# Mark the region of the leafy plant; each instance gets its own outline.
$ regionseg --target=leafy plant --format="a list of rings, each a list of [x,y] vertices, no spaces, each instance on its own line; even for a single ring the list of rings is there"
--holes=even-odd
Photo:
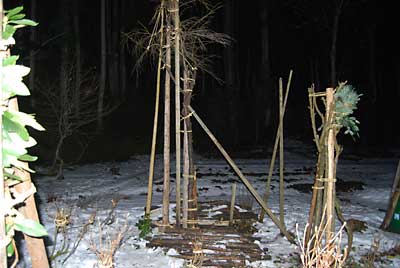
[[[25,18],[25,14],[21,13],[23,7],[21,6],[4,12],[4,18],[2,24],[2,35],[0,41],[0,49],[2,52],[2,65],[0,69],[2,97],[1,102],[2,130],[2,163],[5,185],[8,193],[14,193],[13,195],[9,194],[5,195],[5,203],[1,204],[6,214],[6,237],[7,251],[8,255],[13,255],[15,249],[12,241],[15,231],[20,231],[30,236],[39,237],[47,235],[45,228],[38,222],[26,218],[14,208],[17,205],[26,201],[25,200],[36,192],[34,185],[24,192],[15,194],[12,186],[22,182],[21,178],[14,173],[16,169],[33,172],[24,161],[34,161],[38,158],[28,154],[27,148],[34,146],[37,142],[30,136],[26,127],[28,126],[40,131],[45,130],[35,119],[33,115],[14,110],[8,107],[13,97],[18,96],[26,96],[30,95],[29,90],[23,81],[23,77],[29,73],[30,69],[22,65],[16,64],[20,56],[14,55],[7,55],[6,51],[15,43],[13,36],[17,29],[27,26],[36,26],[37,23]]]
[[[358,126],[360,122],[353,116],[353,112],[357,109],[357,105],[359,101],[362,94],[357,94],[357,93],[353,86],[344,84],[340,84],[335,93],[335,123],[346,129],[344,133],[353,136],[359,136],[359,128]]]
[[[144,238],[148,235],[152,233],[151,222],[151,220],[149,216],[145,215],[140,219],[136,225],[138,228],[140,232],[139,235],[140,238]]]

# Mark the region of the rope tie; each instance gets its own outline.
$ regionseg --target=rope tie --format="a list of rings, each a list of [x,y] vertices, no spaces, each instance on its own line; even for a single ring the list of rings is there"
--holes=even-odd
[[[181,120],[184,120],[192,116],[193,114],[193,112],[190,112],[190,113],[182,117],[181,116]]]

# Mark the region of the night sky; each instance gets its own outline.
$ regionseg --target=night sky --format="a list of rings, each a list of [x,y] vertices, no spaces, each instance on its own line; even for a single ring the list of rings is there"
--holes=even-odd
[[[231,56],[235,65],[233,75],[235,83],[232,87],[217,81],[209,75],[198,72],[192,105],[224,145],[234,153],[261,147],[266,153],[273,143],[278,117],[278,79],[282,76],[285,85],[290,69],[294,72],[285,121],[285,136],[300,139],[308,143],[312,143],[308,106],[307,88],[314,82],[320,91],[330,86],[330,54],[334,8],[341,0],[283,0],[256,0],[252,1],[227,0],[210,2],[221,5],[209,24],[212,31],[225,32],[229,27],[233,41],[231,46],[209,45],[207,56],[213,55],[210,67],[216,76],[225,81],[227,55]],[[398,14],[383,1],[347,0],[340,14],[337,35],[336,67],[338,81],[348,81],[362,96],[356,116],[360,122],[360,137],[355,140],[340,135],[339,140],[348,150],[360,154],[374,155],[383,153],[400,146],[400,137],[396,131],[398,123],[400,92],[400,68],[398,39]],[[73,16],[79,16],[79,35],[81,50],[82,71],[91,69],[99,75],[101,49],[100,26],[100,1],[88,0],[53,1],[37,0],[36,39],[32,42],[29,38],[29,29],[20,30],[16,37],[17,46],[13,48],[14,53],[20,54],[23,63],[29,66],[29,50],[37,50],[35,79],[42,84],[58,83],[62,49],[67,43],[72,59],[76,37],[73,28]],[[120,103],[119,107],[105,118],[103,131],[92,136],[84,159],[91,160],[124,158],[132,154],[150,152],[154,105],[156,70],[156,63],[146,60],[138,76],[133,70],[138,57],[129,51],[132,46],[129,42],[122,55],[120,49],[106,52],[109,63],[113,55],[118,54],[118,62],[125,61],[126,73],[126,91],[110,89],[112,80],[117,79],[121,86],[121,75],[116,78],[108,72],[106,96],[111,103]],[[115,36],[120,45],[124,44],[122,36],[114,33],[125,33],[140,28],[140,23],[151,28],[150,21],[158,2],[146,0],[115,0],[107,1],[107,12],[108,38]],[[198,126],[194,122],[194,148],[198,151],[216,151]],[[51,131],[46,134],[35,133],[39,142],[38,154],[45,156],[55,146]],[[182,20],[191,16],[202,16],[205,10],[196,3],[182,14]],[[30,17],[31,1],[5,1],[5,9],[24,4],[26,14]],[[70,137],[64,152],[66,158],[74,154],[78,138]],[[262,29],[268,29],[268,53],[263,52]],[[225,6],[230,1],[233,12],[229,16],[231,24],[227,27]],[[21,100],[23,110],[36,112],[27,100]],[[259,124],[266,120],[265,115],[267,110],[271,112],[268,124]],[[262,55],[268,55],[269,60],[266,64],[262,62]],[[163,127],[161,106],[159,127]],[[87,126],[84,131],[90,132],[95,127]]]

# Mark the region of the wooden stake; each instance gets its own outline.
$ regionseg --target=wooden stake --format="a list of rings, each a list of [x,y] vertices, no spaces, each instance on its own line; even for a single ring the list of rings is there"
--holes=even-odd
[[[165,156],[166,152],[169,154],[169,144],[164,144],[168,148],[164,148],[164,157],[169,162],[165,162],[164,167],[163,195],[163,204],[162,217],[164,226],[169,224],[169,215],[170,193],[170,170],[169,155]],[[171,64],[171,28],[169,16],[167,14],[166,37],[166,64],[165,62],[166,67],[165,74],[165,93],[170,92],[170,72],[169,72]],[[169,136],[169,125],[168,124],[168,130],[163,130],[168,132],[164,134]]]
[[[276,155],[278,147],[279,139],[279,133],[280,125],[279,125],[277,130],[276,135],[273,152],[270,164],[266,187],[264,195],[264,199],[263,199],[266,204],[268,203],[269,194],[272,176],[273,171],[275,163]],[[287,101],[290,88],[291,81],[293,73],[292,69],[289,74],[288,83],[286,88],[284,104],[283,105],[283,116],[285,112],[286,108]],[[262,222],[264,218],[265,214],[265,210],[261,210],[259,220]],[[283,118],[282,119],[281,121],[279,118],[279,122],[283,122]]]
[[[175,63],[175,133],[176,155],[176,186],[179,182],[179,187],[177,187],[177,200],[179,195],[179,202],[177,202],[177,211],[179,208],[179,215],[180,213],[180,191],[181,169],[181,147],[180,134],[181,130],[180,121],[181,121],[180,112],[181,108],[180,107],[180,63],[180,30],[179,7],[179,0],[173,0],[173,9],[175,13],[174,15],[175,47],[174,57]],[[178,219],[180,216],[177,219],[177,225],[178,223]],[[178,216],[178,210],[177,213]]]
[[[335,134],[333,118],[334,96],[333,88],[329,88],[326,90],[327,114],[327,118],[326,123],[329,127],[328,134],[328,142],[327,146],[328,158],[328,165],[326,195],[326,217],[327,221],[326,226],[326,241],[330,240],[333,235],[334,231],[334,195],[335,173]]]
[[[278,228],[280,229],[281,233],[285,235],[289,242],[296,243],[293,237],[285,228],[279,221],[273,213],[267,206],[261,197],[248,180],[240,170],[222,146],[211,132],[190,105],[189,108],[192,113],[194,117],[216,146],[229,164],[233,169],[245,185],[249,191],[259,204],[265,211]]]
[[[387,211],[385,215],[385,217],[381,226],[379,227],[382,229],[386,230],[389,226],[399,199],[400,197],[400,183],[399,185],[400,179],[400,162],[399,160],[396,173],[394,181],[392,188],[391,195]]]
[[[162,0],[161,3],[162,6],[160,10],[161,14],[161,23],[160,42],[160,46],[158,58],[157,75],[156,96],[155,103],[155,107],[153,125],[152,142],[150,160],[149,168],[148,187],[147,197],[146,204],[146,209],[145,213],[148,217],[150,214],[152,199],[153,180],[154,176],[154,172],[155,152],[157,136],[158,117],[159,103],[160,88],[161,78],[161,71],[162,55],[163,39],[164,17],[164,8],[163,10],[165,0]]]
[[[43,238],[38,238],[29,236],[24,234],[24,237],[31,260],[32,268],[50,268],[48,261],[46,250]],[[23,206],[19,209],[22,214],[27,218],[38,222],[40,221],[38,215],[34,197],[32,194],[28,199],[25,200],[25,206]],[[14,186],[16,191],[17,192],[22,194],[30,189],[32,184],[31,179],[30,173],[26,171],[15,169],[15,175],[20,177],[24,181]],[[17,98],[13,98],[9,104],[9,109],[18,111],[18,105]],[[25,166],[28,167],[28,163],[24,163]]]
[[[279,81],[279,115],[280,120],[279,125],[279,131],[280,135],[279,139],[280,149],[280,165],[279,172],[280,176],[279,191],[279,199],[280,217],[280,221],[282,225],[285,225],[284,220],[284,167],[283,136],[283,85],[282,78],[280,78]]]
[[[176,154],[176,225],[179,226],[180,224],[180,220],[181,208],[180,203],[181,195],[180,191],[181,177],[181,153],[180,128],[180,77],[181,79],[180,72],[180,25],[179,4],[179,0],[173,0],[173,6],[172,6],[174,14],[173,18],[174,18],[175,45],[174,55],[175,67],[175,120],[175,124]]]
[[[189,226],[187,225],[188,219],[188,200],[189,174],[190,174],[189,167],[189,162],[188,141],[188,136],[186,132],[187,128],[186,124],[184,124],[184,129],[185,133],[184,138],[184,144],[183,148],[184,158],[184,166],[183,175],[184,173],[183,180],[183,198],[182,202],[183,210],[183,227],[186,228]]]
[[[235,182],[232,186],[231,205],[230,203],[230,219],[229,221],[231,225],[233,224],[234,212],[235,205],[236,193],[236,186],[237,186]]]

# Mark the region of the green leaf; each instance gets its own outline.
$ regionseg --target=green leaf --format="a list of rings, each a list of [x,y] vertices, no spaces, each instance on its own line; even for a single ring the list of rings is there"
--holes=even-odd
[[[7,24],[5,27],[4,31],[3,32],[3,39],[7,40],[8,39],[13,36],[14,32],[15,34],[16,29],[15,27]]]
[[[25,125],[21,124],[18,120],[11,120],[16,118],[8,111],[5,111],[3,114],[3,126],[7,132],[13,132],[18,134],[24,141],[28,141],[29,139],[29,134],[27,130],[24,126]]]
[[[27,19],[21,19],[19,20],[13,20],[8,22],[11,23],[18,25],[31,26],[36,26],[39,24],[31,20]]]
[[[21,13],[22,14],[18,14],[11,16],[7,16],[9,21],[15,20],[19,20],[24,18],[26,15]]]
[[[7,245],[7,257],[12,257],[15,253],[14,248],[11,242]]]
[[[5,13],[7,16],[9,18],[19,13],[23,10],[23,6],[20,6],[13,9],[4,11],[6,12]]]
[[[41,237],[46,236],[48,235],[46,230],[43,225],[42,225],[38,222],[33,220],[27,219],[20,217],[16,217],[15,220],[14,225],[15,223],[15,229],[24,233],[30,236],[37,237]]]
[[[8,57],[4,59],[3,58],[3,62],[2,66],[4,67],[10,65],[16,65],[16,63],[19,58],[19,56],[15,55],[13,55]]]
[[[4,170],[4,176],[7,178],[19,181],[23,181],[23,179],[16,175],[10,173]]]
[[[9,146],[11,145],[6,146],[4,145],[2,150],[4,155],[15,156],[17,158],[18,158],[23,155],[27,153],[27,150],[20,146]]]
[[[18,159],[22,161],[33,162],[31,161],[35,161],[39,158],[38,157],[29,155],[30,154],[25,154],[21,156]]]
[[[41,131],[45,130],[36,120],[33,115],[30,115],[22,112],[14,111],[9,111],[9,112],[12,116],[10,119],[14,121],[16,121],[25,126],[29,126],[37,130]]]

